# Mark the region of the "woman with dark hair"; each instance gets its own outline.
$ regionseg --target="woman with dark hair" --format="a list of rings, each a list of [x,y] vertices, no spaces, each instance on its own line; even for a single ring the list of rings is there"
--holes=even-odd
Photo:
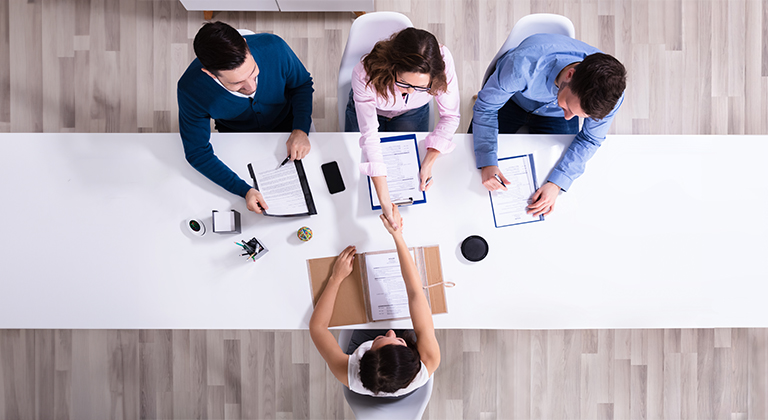
[[[439,154],[453,151],[452,138],[460,122],[460,96],[453,58],[447,47],[439,45],[436,38],[429,32],[414,28],[407,28],[395,34],[388,40],[378,42],[371,51],[353,68],[350,96],[346,111],[345,132],[361,132],[360,144],[362,151],[361,173],[371,177],[384,213],[391,223],[390,199],[386,179],[386,166],[383,161],[378,132],[425,132],[429,130],[429,102],[435,98],[441,118],[435,128],[425,139],[427,151],[422,163],[420,174],[420,188],[424,191],[428,190],[434,182],[432,178],[432,167]]]
[[[353,392],[379,397],[398,398],[407,395],[426,383],[440,364],[440,350],[435,334],[431,311],[426,297],[422,289],[422,283],[418,271],[402,235],[403,224],[398,208],[392,205],[391,211],[393,219],[398,227],[394,228],[384,215],[380,216],[387,231],[393,236],[408,297],[410,314],[414,329],[396,332],[392,330],[386,331],[358,330],[354,332],[346,353],[340,347],[333,335],[328,329],[338,291],[343,280],[351,273],[356,249],[352,246],[347,247],[337,258],[330,277],[310,319],[310,332],[313,342],[335,377]]]

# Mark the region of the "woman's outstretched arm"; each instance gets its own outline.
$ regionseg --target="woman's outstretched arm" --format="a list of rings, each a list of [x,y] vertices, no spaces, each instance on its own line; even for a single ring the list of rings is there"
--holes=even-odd
[[[397,206],[393,206],[393,215],[398,226],[396,230],[382,214],[380,217],[386,229],[393,237],[396,246],[402,274],[404,279],[408,296],[410,314],[417,340],[418,349],[422,360],[430,374],[436,370],[440,363],[441,358],[439,346],[435,334],[431,309],[424,293],[421,279],[415,263],[402,235],[403,221]]]
[[[336,378],[346,386],[349,386],[347,372],[348,356],[343,352],[334,336],[328,329],[332,315],[336,298],[342,281],[351,273],[356,249],[350,245],[338,256],[334,264],[331,275],[320,298],[315,307],[309,323],[310,335],[315,346]]]

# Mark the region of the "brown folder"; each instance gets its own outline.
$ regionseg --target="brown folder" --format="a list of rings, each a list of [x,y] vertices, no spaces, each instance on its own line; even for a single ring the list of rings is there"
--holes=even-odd
[[[372,320],[367,288],[365,264],[365,255],[393,251],[395,250],[356,254],[352,273],[343,280],[338,293],[330,323],[331,327],[338,326],[368,323]],[[438,246],[410,248],[416,256],[415,262],[424,286],[439,285],[424,289],[427,296],[433,314],[447,313],[447,306],[444,285],[440,284],[443,280],[439,250]],[[307,260],[314,307],[324,290],[337,256]]]

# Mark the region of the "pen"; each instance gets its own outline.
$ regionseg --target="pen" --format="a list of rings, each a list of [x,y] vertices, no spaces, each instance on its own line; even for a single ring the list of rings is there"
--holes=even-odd
[[[425,186],[428,185],[429,185],[430,181],[431,183],[432,177],[430,176],[425,182]]]
[[[278,169],[287,163],[290,159],[290,154],[289,156],[285,158],[282,162],[276,169]]]
[[[499,176],[497,175],[499,174],[494,174],[494,176],[500,184],[506,188],[506,186]]]
[[[251,177],[254,182],[254,188],[257,188],[257,184],[255,175],[251,163],[248,164],[248,169]]]
[[[238,242],[235,242],[235,243],[243,248],[243,250],[244,250],[249,253],[252,252],[253,248],[251,247],[246,243],[247,244],[242,244]]]

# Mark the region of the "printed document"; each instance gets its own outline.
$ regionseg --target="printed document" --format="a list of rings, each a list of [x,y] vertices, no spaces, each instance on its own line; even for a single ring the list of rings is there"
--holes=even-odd
[[[365,254],[366,271],[368,282],[368,288],[372,320],[376,321],[410,317],[407,292],[400,268],[397,251],[383,253]]]
[[[274,216],[303,214],[308,212],[307,201],[305,197],[295,163],[294,161],[290,161],[276,169],[267,169],[256,173],[256,179],[258,183],[258,189],[263,196],[269,208],[265,213]]]
[[[382,141],[381,145],[384,162],[387,168],[387,183],[391,201],[395,203],[407,203],[424,199],[424,193],[419,189],[420,185],[419,173],[420,169],[415,140],[410,138],[406,140],[388,141]],[[374,208],[381,205],[369,176],[369,188],[371,192]]]
[[[526,208],[530,203],[530,199],[537,189],[532,154],[500,159],[498,159],[498,168],[508,181],[506,185],[507,191],[499,190],[490,192],[491,201],[495,224],[497,228],[507,226],[544,220],[542,215],[536,217],[526,213]]]

